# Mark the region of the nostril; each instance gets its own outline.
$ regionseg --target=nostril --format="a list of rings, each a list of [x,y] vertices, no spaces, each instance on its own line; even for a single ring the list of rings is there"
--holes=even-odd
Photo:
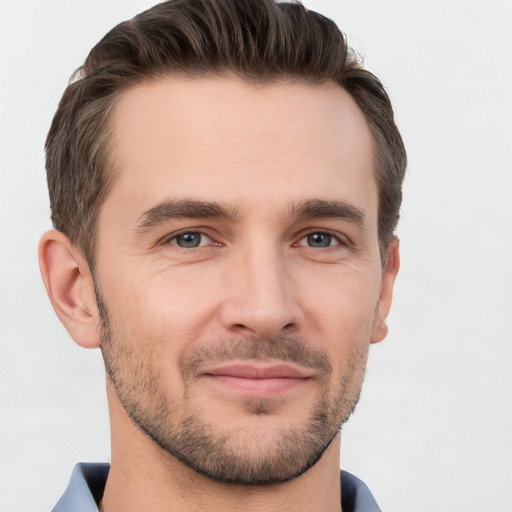
[[[265,328],[260,325],[260,329],[256,327],[252,328],[248,325],[240,323],[237,323],[232,325],[231,329],[235,332],[243,333],[249,331],[256,333],[263,336],[271,336],[275,333],[268,333]],[[284,325],[281,329],[281,331],[294,331],[296,327],[295,322],[291,322]],[[264,325],[268,327],[267,324]]]

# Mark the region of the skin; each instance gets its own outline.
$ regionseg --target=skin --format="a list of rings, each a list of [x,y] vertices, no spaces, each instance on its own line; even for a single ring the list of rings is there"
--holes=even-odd
[[[385,265],[380,261],[377,232],[378,196],[374,175],[372,137],[362,113],[346,91],[331,83],[313,87],[297,82],[255,86],[232,78],[177,79],[167,78],[133,88],[122,94],[116,109],[114,154],[119,171],[99,214],[96,283],[109,316],[109,339],[100,320],[92,276],[82,254],[61,232],[49,231],[40,244],[41,271],[54,308],[73,338],[84,347],[101,347],[116,382],[107,379],[112,437],[112,464],[101,508],[109,512],[139,510],[295,510],[340,511],[339,464],[340,437],[336,429],[352,411],[360,391],[369,344],[384,340],[394,281],[399,267],[398,242],[389,244]],[[283,433],[300,432],[323,397],[331,407],[334,439],[318,462],[298,478],[274,485],[236,486],[215,481],[186,466],[134,425],[126,410],[138,406],[151,415],[157,397],[169,423],[193,412],[218,435],[229,434],[229,447],[251,461],[281,445]],[[284,361],[300,373],[300,378],[284,380],[226,379],[213,371],[223,365],[243,364],[257,370],[281,363],[278,349],[269,348],[259,356],[248,356],[245,347],[264,341],[268,347],[286,338],[291,346],[299,339],[307,352],[323,355],[331,371],[299,362]],[[196,219],[176,214],[176,202],[185,200],[220,205],[229,215],[212,217],[203,211]],[[187,240],[183,233],[199,237],[199,247],[179,247]],[[191,362],[199,353],[203,358],[186,374],[182,362]]]

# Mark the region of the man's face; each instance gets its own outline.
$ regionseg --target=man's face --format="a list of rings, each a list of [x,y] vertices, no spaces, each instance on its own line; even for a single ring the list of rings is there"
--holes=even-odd
[[[379,341],[382,274],[377,235],[377,189],[373,173],[372,138],[361,112],[347,93],[334,83],[313,87],[298,83],[256,86],[232,79],[168,79],[130,89],[122,95],[116,109],[113,155],[120,170],[100,211],[96,275],[99,304],[103,312],[102,351],[118,397],[133,421],[165,449],[197,471],[224,482],[259,483],[288,480],[308,469],[317,461],[354,408],[360,392],[370,341]]]

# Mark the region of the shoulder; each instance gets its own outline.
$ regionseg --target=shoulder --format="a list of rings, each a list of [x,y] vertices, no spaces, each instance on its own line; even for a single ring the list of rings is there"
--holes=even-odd
[[[379,507],[369,489],[363,481],[351,474],[345,471],[341,471],[341,482],[342,508],[344,512],[381,512]]]
[[[104,463],[79,463],[74,468],[67,488],[63,495],[51,512],[98,512],[97,503],[101,500],[109,470],[111,465]]]

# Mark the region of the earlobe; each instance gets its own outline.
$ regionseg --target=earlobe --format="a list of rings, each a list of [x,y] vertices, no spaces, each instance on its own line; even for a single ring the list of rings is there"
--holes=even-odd
[[[89,348],[99,347],[100,341],[98,326],[98,314],[94,289],[94,283],[90,269],[83,255],[67,236],[56,230],[49,230],[41,239],[39,246],[39,263],[42,277],[50,300],[57,315],[75,342],[84,347]]]
[[[388,328],[386,321],[392,303],[394,283],[399,270],[400,263],[399,246],[399,242],[396,237],[388,246],[386,260],[383,270],[381,282],[381,290],[377,307],[375,314],[374,322],[371,339],[371,343],[376,343],[382,341],[387,336]]]

